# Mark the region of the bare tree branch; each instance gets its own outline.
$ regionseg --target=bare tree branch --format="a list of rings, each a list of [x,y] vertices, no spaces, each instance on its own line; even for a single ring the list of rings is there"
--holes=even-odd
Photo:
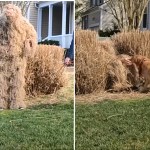
[[[107,4],[108,8],[109,7],[112,14],[116,20],[119,28],[121,30],[129,30],[141,28],[140,27],[143,17],[144,11],[148,4],[149,0],[109,0],[109,2]]]

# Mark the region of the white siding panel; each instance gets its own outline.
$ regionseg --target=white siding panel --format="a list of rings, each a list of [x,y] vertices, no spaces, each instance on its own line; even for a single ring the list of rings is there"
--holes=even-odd
[[[34,27],[37,32],[37,24],[38,12],[38,8],[35,7],[35,2],[31,2],[30,6],[30,10],[29,15],[30,13],[29,20],[30,22]]]
[[[108,14],[109,10],[109,7],[107,5],[103,5],[103,6],[102,11],[102,16],[101,15],[102,23],[102,29],[104,30],[108,28],[111,29],[109,28],[113,28],[113,27],[115,20],[113,16],[109,13]],[[105,11],[103,11],[103,10],[107,10]]]

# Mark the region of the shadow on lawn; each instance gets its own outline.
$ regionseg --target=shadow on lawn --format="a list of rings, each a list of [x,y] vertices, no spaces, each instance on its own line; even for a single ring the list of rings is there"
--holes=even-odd
[[[56,107],[58,108],[56,109],[61,109],[61,110],[65,109],[63,110],[69,109],[73,109],[73,102],[69,102],[71,103],[65,103],[67,104],[63,103],[47,104],[41,104],[33,106],[31,106],[27,109],[37,110],[44,109],[52,109]]]

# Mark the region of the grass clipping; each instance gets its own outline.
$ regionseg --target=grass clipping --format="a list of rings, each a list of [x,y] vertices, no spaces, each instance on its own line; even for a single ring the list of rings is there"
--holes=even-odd
[[[75,74],[76,81],[75,86],[76,90],[76,94],[84,94],[91,93],[95,91],[106,90],[113,89],[118,91],[129,86],[127,82],[127,71],[126,69],[116,55],[115,51],[113,47],[113,43],[110,41],[99,41],[98,37],[96,32],[85,30],[78,30],[80,31],[76,31],[76,61],[76,76]]]
[[[35,96],[41,94],[51,94],[55,92],[55,91],[59,89],[66,84],[66,82],[67,80],[64,68],[65,69],[63,61],[64,55],[64,49],[61,48],[57,46],[42,45],[38,45],[37,48],[34,58],[29,60],[27,65],[26,74],[26,85],[25,90],[26,88],[26,94],[30,96]]]

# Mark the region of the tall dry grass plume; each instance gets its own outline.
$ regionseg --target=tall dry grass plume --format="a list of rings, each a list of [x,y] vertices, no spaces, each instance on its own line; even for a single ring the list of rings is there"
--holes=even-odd
[[[4,7],[2,14],[0,16],[0,35],[1,33],[0,40],[0,109],[14,109],[25,108],[26,106],[24,102],[25,94],[24,86],[25,84],[25,76],[24,78],[27,61],[27,57],[31,57],[33,56],[36,49],[37,43],[37,37],[36,32],[34,28],[29,22],[29,21],[22,16],[21,11],[18,7],[11,4],[9,4]]]
[[[30,59],[27,65],[26,74],[26,91],[27,95],[34,96],[38,94],[49,94],[53,93],[61,87],[65,85],[67,80],[66,74],[65,73],[63,60],[64,54],[64,49],[60,47],[56,46],[44,45],[38,45],[37,48],[37,50],[33,59]]]
[[[125,32],[119,33],[115,35],[112,37],[112,41],[114,42],[115,47],[118,52],[118,53],[123,54],[133,55],[136,54],[144,55],[145,56],[150,57],[150,31],[143,31],[135,30],[137,31],[133,30],[135,31]]]
[[[113,43],[110,41],[99,41],[98,36],[97,38],[97,33],[93,31],[83,30],[78,30],[80,31],[76,31],[76,43],[76,72],[75,79],[76,77],[76,82],[75,87],[76,85],[76,94],[84,94],[93,92],[98,90],[107,90],[113,88],[120,90],[118,89],[124,88],[128,86],[127,79],[126,70],[119,59],[117,59],[116,53],[113,47]]]

